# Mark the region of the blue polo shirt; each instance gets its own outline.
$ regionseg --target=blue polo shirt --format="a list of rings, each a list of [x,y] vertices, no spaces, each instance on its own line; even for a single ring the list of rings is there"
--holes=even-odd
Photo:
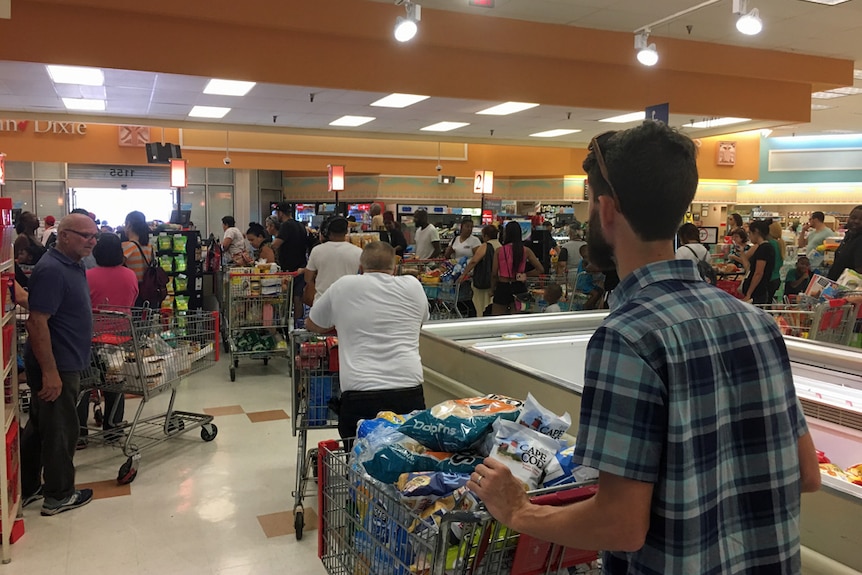
[[[92,316],[90,296],[84,268],[79,262],[75,262],[55,248],[48,251],[39,261],[32,273],[29,284],[29,305],[31,310],[51,315],[48,321],[54,357],[58,371],[80,371],[89,366],[92,334]]]

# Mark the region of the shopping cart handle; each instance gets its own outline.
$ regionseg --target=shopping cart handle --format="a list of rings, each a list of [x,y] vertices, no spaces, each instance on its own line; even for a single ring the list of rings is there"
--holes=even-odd
[[[598,492],[598,485],[588,485],[590,486],[581,487],[535,496],[531,498],[531,502],[538,505],[560,506],[567,505],[593,497]]]
[[[829,307],[831,308],[840,307],[845,305],[848,303],[846,299],[842,298],[838,298],[829,300]]]

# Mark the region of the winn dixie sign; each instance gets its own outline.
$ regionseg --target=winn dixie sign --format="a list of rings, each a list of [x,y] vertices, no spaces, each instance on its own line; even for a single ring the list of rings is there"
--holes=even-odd
[[[31,130],[37,134],[78,135],[87,135],[87,124],[76,122],[64,122],[39,120],[35,121],[23,120],[14,120],[0,119],[0,132],[9,133],[27,132]]]

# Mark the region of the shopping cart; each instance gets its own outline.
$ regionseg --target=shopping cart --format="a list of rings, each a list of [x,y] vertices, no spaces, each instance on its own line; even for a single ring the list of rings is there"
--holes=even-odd
[[[108,430],[87,429],[88,443],[97,442],[122,447],[126,460],[119,470],[117,480],[121,485],[135,480],[141,452],[183,433],[199,428],[202,440],[209,442],[216,437],[218,431],[210,415],[174,410],[178,385],[185,377],[213,366],[218,359],[219,318],[217,313],[200,311],[162,312],[145,308],[127,308],[123,310],[97,310],[93,312],[93,327],[91,365],[81,373],[81,394],[88,395],[94,390],[137,396],[141,399],[132,422],[123,424]],[[152,399],[170,389],[171,393],[167,411],[142,418],[143,407]],[[113,418],[113,413],[105,415]]]
[[[446,272],[454,266],[453,261],[442,259],[406,259],[399,262],[398,269],[399,275],[412,275],[418,277],[422,285],[429,303],[430,320],[447,320],[465,317],[470,309],[473,295],[471,282],[467,281],[459,283],[456,278],[448,279]]]
[[[597,552],[569,549],[521,535],[508,529],[482,510],[474,512],[453,512],[443,515],[438,528],[416,529],[427,526],[420,516],[400,503],[390,488],[368,477],[349,464],[347,455],[339,442],[331,440],[319,443],[319,519],[318,554],[329,575],[406,575],[417,573],[432,575],[527,575],[572,573],[571,568],[579,567],[577,573],[596,573]],[[580,485],[532,493],[536,504],[563,505],[589,498],[597,492],[597,485]]]
[[[289,331],[292,300],[292,282],[297,272],[258,272],[251,268],[230,268],[225,275],[226,313],[231,381],[235,381],[237,368],[241,357],[262,360],[265,366],[271,357],[288,355],[288,348],[283,336]]]
[[[340,396],[337,337],[333,335],[325,336],[302,330],[293,330],[291,334],[292,380],[292,432],[294,437],[298,436],[297,447],[296,482],[292,495],[295,499],[294,512],[294,524],[297,541],[302,538],[304,525],[304,511],[303,500],[308,494],[308,483],[309,473],[317,474],[318,448],[307,450],[307,433],[309,429],[336,429],[338,424],[337,415],[329,409],[329,401]]]
[[[857,306],[843,299],[835,299],[822,302],[801,296],[794,304],[780,304],[758,305],[757,307],[772,315],[777,323],[782,334],[842,345],[849,345],[852,339],[857,316]]]

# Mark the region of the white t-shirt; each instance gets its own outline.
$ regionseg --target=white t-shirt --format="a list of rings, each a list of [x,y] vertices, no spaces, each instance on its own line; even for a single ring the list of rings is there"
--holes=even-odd
[[[310,320],[320,327],[335,326],[338,332],[340,375],[341,391],[362,391],[413,387],[423,382],[423,373],[419,349],[419,334],[422,324],[429,319],[428,300],[420,282],[412,276],[394,276],[382,273],[345,276],[333,283],[318,302],[310,310]]]
[[[550,305],[545,308],[544,312],[547,313],[558,313],[563,312],[559,303],[555,303]]]
[[[434,251],[433,242],[439,242],[439,234],[435,226],[429,224],[424,229],[417,227],[414,235],[414,239],[416,247],[415,252],[418,259],[430,259]]]
[[[691,243],[682,245],[676,250],[675,259],[680,260],[688,260],[696,262],[699,261],[708,261],[708,254],[709,252],[707,247],[698,243]]]
[[[566,250],[566,271],[576,271],[582,259],[580,252],[581,246],[586,245],[586,242],[581,240],[569,240],[560,247]]]
[[[359,271],[360,259],[362,252],[361,248],[345,241],[329,241],[314,247],[311,251],[306,269],[317,272],[315,280],[316,293],[314,300],[315,304],[327,289],[337,280],[343,276],[350,275],[356,275]]]
[[[223,244],[225,239],[229,238],[232,240],[230,245],[227,250],[227,254],[232,257],[233,255],[242,251],[249,251],[246,247],[246,238],[238,228],[234,227],[227,228],[224,233]]]
[[[453,258],[457,259],[464,257],[471,258],[475,249],[481,245],[481,240],[477,237],[472,235],[462,242],[460,236],[456,236],[451,245],[454,252]]]

